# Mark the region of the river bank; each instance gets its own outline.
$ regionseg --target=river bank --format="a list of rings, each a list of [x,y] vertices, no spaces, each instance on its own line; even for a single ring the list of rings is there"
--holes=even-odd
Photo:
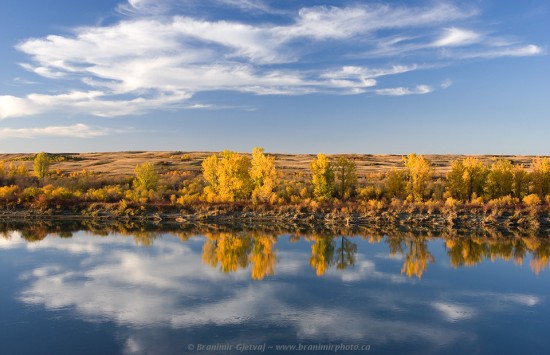
[[[196,224],[201,223],[228,224],[275,224],[285,226],[300,226],[314,228],[336,226],[340,227],[355,226],[373,226],[438,227],[476,229],[489,227],[533,229],[550,228],[550,215],[548,206],[527,207],[519,206],[480,206],[464,205],[451,207],[435,204],[413,204],[398,207],[390,205],[366,206],[354,204],[324,205],[317,206],[297,205],[274,206],[270,205],[236,204],[205,204],[185,206],[177,206],[162,204],[121,205],[117,203],[92,203],[64,208],[60,206],[43,210],[10,208],[0,210],[0,221],[21,220],[95,220],[118,221],[148,221],[158,223]]]

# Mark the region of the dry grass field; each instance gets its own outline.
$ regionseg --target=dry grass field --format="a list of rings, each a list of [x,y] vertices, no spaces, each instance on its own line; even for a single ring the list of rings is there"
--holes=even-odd
[[[54,162],[51,167],[52,171],[59,169],[64,173],[78,172],[84,169],[114,177],[130,176],[134,174],[135,165],[147,162],[154,163],[160,172],[166,172],[174,170],[193,171],[198,173],[201,169],[201,160],[214,153],[210,152],[188,152],[174,151],[170,152],[154,151],[127,151],[125,152],[76,153],[67,153],[57,154],[65,157],[65,161]],[[359,176],[386,171],[392,168],[402,168],[402,155],[345,154],[343,155],[327,155],[331,158],[342,156],[352,159],[356,162]],[[312,154],[270,154],[275,156],[277,168],[289,177],[299,174],[309,175],[309,164],[316,157]],[[451,162],[465,156],[453,155],[424,155],[431,163],[436,175],[442,175],[449,171]],[[507,156],[479,155],[479,158],[489,165],[496,159],[501,158],[509,159],[515,164],[524,164],[528,169],[534,156]],[[35,154],[0,154],[0,161],[4,161],[5,165],[12,161],[24,164],[32,172],[32,160]]]

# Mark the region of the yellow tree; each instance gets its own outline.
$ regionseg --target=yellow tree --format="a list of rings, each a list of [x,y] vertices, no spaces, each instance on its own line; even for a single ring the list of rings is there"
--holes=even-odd
[[[512,194],[513,184],[514,179],[512,163],[508,160],[503,159],[499,159],[491,165],[490,171],[487,176],[487,180],[485,186],[485,191],[488,197],[492,199],[510,195]]]
[[[529,175],[525,169],[523,165],[515,165],[512,172],[513,176],[512,191],[514,197],[521,199],[529,193]]]
[[[542,198],[543,198],[550,193],[550,160],[546,157],[542,158],[538,157],[533,160],[532,165],[532,171],[531,175],[532,185],[532,192],[538,194]]]
[[[136,165],[134,172],[136,177],[136,186],[147,190],[156,190],[158,186],[159,180],[159,175],[156,171],[155,166],[151,163],[147,162],[145,163]]]
[[[428,161],[423,156],[415,154],[409,154],[408,156],[403,158],[403,160],[407,173],[408,179],[407,194],[415,201],[422,201],[423,199],[427,184],[431,178],[432,172]]]
[[[354,192],[357,186],[356,163],[352,160],[350,160],[344,157],[339,157],[334,164],[334,169],[336,180],[338,181],[337,192],[339,198],[344,199],[348,199]]]
[[[218,169],[219,157],[215,154],[203,160],[202,165],[203,177],[208,185],[205,189],[205,193],[209,201],[213,199],[218,195],[219,191]]]
[[[252,183],[249,172],[251,165],[250,159],[237,153],[229,151],[224,151],[220,156],[214,155],[204,160],[202,164],[203,172],[203,176],[209,186],[205,189],[209,199],[208,193],[221,201],[232,202],[249,197],[252,190]]]
[[[34,171],[36,176],[41,179],[47,176],[51,162],[51,161],[48,155],[44,152],[39,152],[36,156],[34,160]]]
[[[478,159],[474,157],[469,157],[462,160],[454,160],[451,165],[451,170],[447,175],[447,189],[454,198],[471,201],[474,193],[479,196],[483,193],[488,171],[482,162]]]
[[[314,191],[314,196],[316,200],[321,201],[329,201],[332,199],[334,191],[335,179],[333,168],[327,157],[323,154],[319,153],[314,161],[311,162],[312,178],[312,183]]]
[[[252,198],[254,202],[268,202],[272,194],[274,189],[278,183],[277,171],[274,162],[275,158],[264,154],[263,148],[254,148],[252,152],[252,159],[250,173],[250,177],[252,180],[253,185]]]

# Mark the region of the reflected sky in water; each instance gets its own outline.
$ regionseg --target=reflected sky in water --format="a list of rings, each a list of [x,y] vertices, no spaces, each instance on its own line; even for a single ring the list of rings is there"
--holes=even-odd
[[[37,239],[13,230],[0,238],[0,273],[2,288],[0,303],[0,354],[40,353],[45,354],[75,353],[130,354],[186,354],[190,344],[312,344],[370,344],[370,353],[470,353],[545,353],[547,349],[546,331],[550,327],[548,252],[548,240],[532,237],[498,239],[465,237],[444,238],[384,236],[350,237],[323,235],[284,235],[240,232],[206,233],[200,235],[146,234],[97,236],[90,232],[45,235]]]

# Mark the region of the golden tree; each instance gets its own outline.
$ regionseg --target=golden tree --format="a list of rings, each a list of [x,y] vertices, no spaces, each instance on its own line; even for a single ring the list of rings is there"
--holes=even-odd
[[[136,178],[137,187],[142,188],[146,190],[156,190],[158,186],[159,180],[159,175],[156,171],[155,166],[151,163],[147,162],[145,163],[136,165],[134,170]]]
[[[339,157],[334,164],[334,170],[337,183],[338,181],[337,191],[338,197],[342,199],[346,199],[350,198],[356,189],[357,185],[356,163],[352,160],[348,159],[344,157]]]
[[[429,163],[422,155],[418,155],[413,153],[403,158],[403,161],[407,172],[408,180],[407,192],[411,199],[415,201],[422,201],[423,199],[427,184],[431,178],[432,172]]]
[[[529,187],[530,177],[528,173],[525,169],[523,165],[515,165],[512,172],[513,176],[512,189],[513,196],[521,200],[529,193]]]
[[[205,190],[208,200],[217,199],[221,201],[232,202],[249,197],[252,190],[252,183],[249,172],[251,165],[250,159],[237,153],[229,151],[224,151],[220,156],[216,155],[210,156],[202,162],[203,176],[208,185]]]
[[[47,176],[51,162],[51,161],[48,155],[44,152],[39,152],[36,156],[34,160],[34,171],[36,176],[41,179]]]
[[[333,196],[335,184],[335,178],[332,164],[329,161],[327,157],[323,154],[319,153],[314,161],[311,162],[312,178],[312,183],[314,191],[314,196],[316,200],[321,201],[330,201]]]
[[[219,192],[219,188],[218,171],[219,160],[218,156],[215,154],[210,156],[203,160],[202,167],[203,177],[208,185],[206,186],[205,190],[205,194],[209,201],[213,199],[217,196]]]
[[[252,157],[250,173],[250,177],[252,180],[253,185],[252,198],[254,202],[268,202],[273,193],[273,189],[277,186],[278,182],[277,170],[276,170],[274,162],[275,158],[264,154],[263,148],[254,148],[252,152]]]
[[[474,157],[469,157],[462,160],[454,160],[451,165],[451,170],[447,175],[447,189],[454,198],[471,201],[474,194],[481,196],[484,191],[484,188],[488,172],[488,170],[480,160]]]
[[[493,163],[487,176],[487,180],[485,186],[485,191],[488,197],[492,199],[511,195],[512,193],[514,178],[512,163],[508,160],[503,159],[499,159]]]
[[[533,170],[531,175],[532,185],[532,192],[538,194],[543,200],[546,195],[550,194],[550,160],[546,157],[542,158],[538,157],[533,160],[532,165]]]

